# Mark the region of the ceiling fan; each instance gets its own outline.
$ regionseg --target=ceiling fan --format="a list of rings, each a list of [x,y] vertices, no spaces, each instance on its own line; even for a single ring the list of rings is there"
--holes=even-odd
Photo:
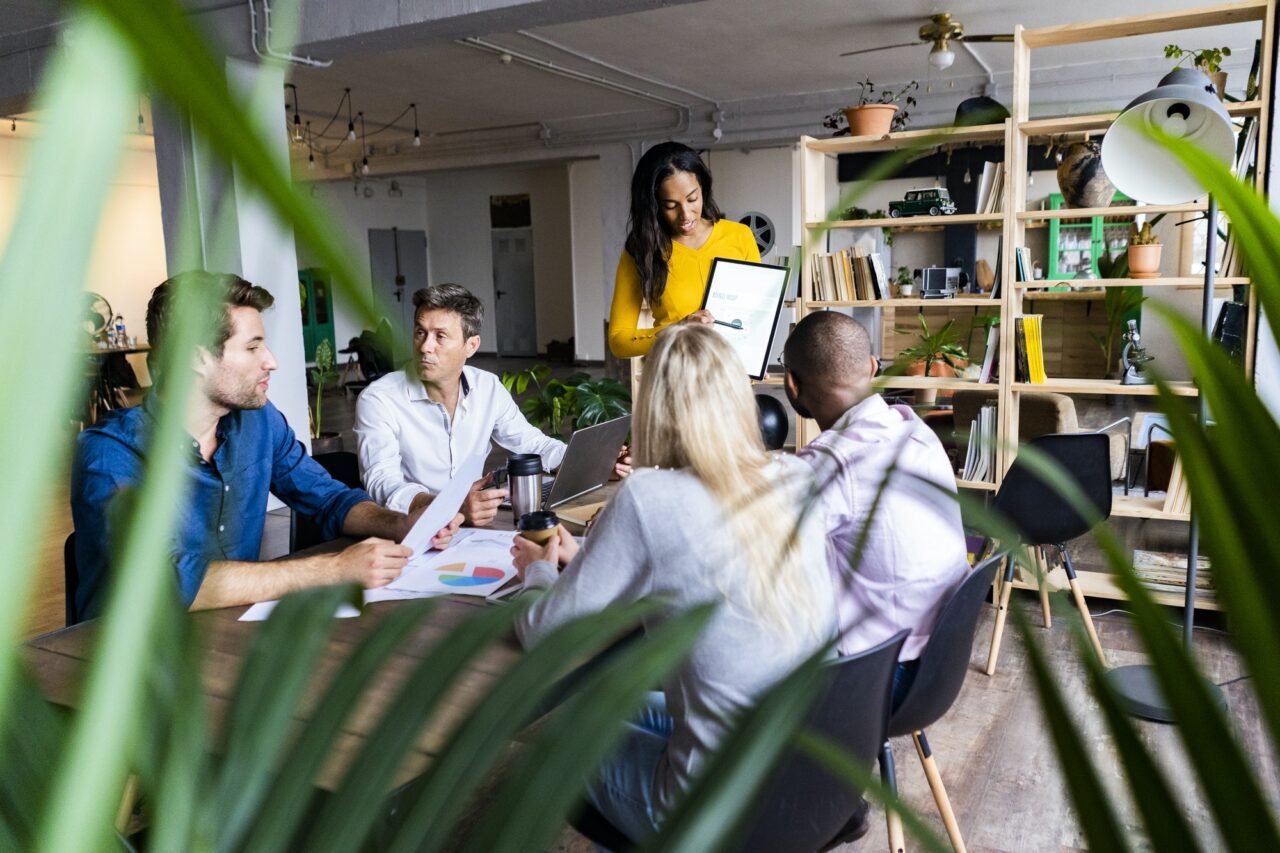
[[[932,43],[928,62],[941,71],[953,65],[955,54],[950,42],[1013,42],[1013,34],[965,35],[963,23],[953,19],[949,11],[930,16],[930,22],[921,26],[918,32],[918,41],[900,44],[875,47],[843,53],[839,56],[849,56],[889,49],[914,46],[920,43]]]

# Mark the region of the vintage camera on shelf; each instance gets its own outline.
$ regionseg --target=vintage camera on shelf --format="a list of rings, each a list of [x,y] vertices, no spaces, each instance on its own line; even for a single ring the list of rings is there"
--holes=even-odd
[[[926,299],[938,299],[953,298],[968,287],[968,277],[960,267],[926,267],[916,271],[916,276],[920,282],[920,297]]]

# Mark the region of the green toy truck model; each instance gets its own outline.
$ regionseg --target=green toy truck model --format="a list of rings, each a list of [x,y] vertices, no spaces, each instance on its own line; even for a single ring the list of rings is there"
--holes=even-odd
[[[956,206],[950,198],[947,188],[935,187],[908,191],[902,201],[890,201],[888,207],[889,216],[894,218],[927,214],[931,216],[955,214]]]

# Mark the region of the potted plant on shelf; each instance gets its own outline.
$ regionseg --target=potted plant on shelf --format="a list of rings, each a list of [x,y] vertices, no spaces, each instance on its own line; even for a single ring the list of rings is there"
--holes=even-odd
[[[1213,83],[1217,94],[1220,100],[1224,99],[1227,74],[1220,69],[1223,58],[1231,56],[1231,50],[1228,46],[1195,50],[1185,49],[1175,44],[1167,44],[1164,49],[1165,58],[1176,59],[1175,68],[1180,67],[1184,61],[1190,60],[1193,67],[1207,75]]]
[[[314,367],[310,373],[315,386],[315,400],[311,410],[311,450],[313,456],[343,450],[340,432],[322,432],[322,408],[323,392],[329,383],[337,374],[333,348],[328,339],[323,339],[316,345],[314,356]]]
[[[898,295],[903,298],[911,298],[914,294],[914,281],[910,269],[905,266],[900,266],[897,270],[896,283],[898,291]]]
[[[905,128],[909,120],[909,109],[917,105],[913,93],[920,87],[917,81],[911,81],[899,89],[889,88],[877,90],[875,85],[869,78],[858,83],[860,90],[858,103],[835,111],[824,117],[824,126],[838,131],[835,135],[870,136],[879,137]],[[848,130],[841,130],[841,124],[847,124]]]
[[[1132,224],[1127,251],[1129,278],[1154,278],[1159,276],[1161,251],[1162,246],[1159,237],[1152,233],[1152,223],[1147,221],[1139,228],[1136,222]]]
[[[900,328],[894,329],[898,334],[917,334],[916,342],[898,353],[895,363],[903,375],[931,377],[953,377],[968,364],[968,354],[960,344],[954,320],[949,320],[935,332],[931,332],[923,313],[920,313],[920,330]],[[928,405],[935,403],[937,388],[917,389],[915,396],[917,404]]]

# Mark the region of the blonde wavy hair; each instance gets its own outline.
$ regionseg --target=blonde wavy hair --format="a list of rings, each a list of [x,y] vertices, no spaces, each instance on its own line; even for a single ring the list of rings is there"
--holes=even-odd
[[[781,488],[768,470],[772,462],[761,437],[756,406],[745,371],[729,344],[707,325],[678,323],[662,330],[646,360],[632,421],[635,460],[639,466],[683,469],[695,474],[722,506],[728,526],[746,556],[743,574],[731,579],[743,591],[750,612],[796,639],[788,627],[796,622],[785,615],[796,609],[817,614],[823,606],[803,564],[798,533],[806,491]],[[818,620],[802,620],[809,632]]]

